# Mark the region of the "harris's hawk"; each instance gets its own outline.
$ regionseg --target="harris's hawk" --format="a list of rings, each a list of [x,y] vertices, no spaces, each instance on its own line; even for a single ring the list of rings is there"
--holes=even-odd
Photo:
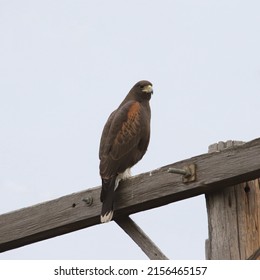
[[[116,110],[111,113],[104,127],[101,138],[99,151],[100,165],[100,175],[102,179],[102,188],[100,198],[101,202],[103,203],[101,213],[101,221],[102,223],[110,221],[113,217],[115,191],[121,179],[125,179],[131,176],[130,172],[130,168],[140,160],[141,160],[147,149],[150,137],[150,125],[151,113],[149,101],[153,92],[152,84],[149,81],[143,80],[136,83]]]

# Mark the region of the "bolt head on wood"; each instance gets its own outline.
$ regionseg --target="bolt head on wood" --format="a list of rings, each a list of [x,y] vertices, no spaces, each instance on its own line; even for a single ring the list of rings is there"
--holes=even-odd
[[[189,166],[185,166],[181,169],[177,168],[169,168],[168,171],[169,173],[173,173],[183,175],[182,180],[184,183],[191,182],[195,181],[196,179],[196,165],[194,164],[190,164]]]
[[[93,203],[93,199],[91,196],[89,197],[84,198],[81,200],[85,202],[87,206],[91,206]]]

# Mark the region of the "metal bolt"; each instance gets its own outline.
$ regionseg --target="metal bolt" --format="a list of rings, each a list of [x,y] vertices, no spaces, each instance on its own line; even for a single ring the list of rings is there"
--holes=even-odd
[[[93,202],[93,198],[90,196],[87,197],[82,199],[82,201],[84,201],[85,202],[87,206],[91,206]]]
[[[168,171],[169,173],[173,173],[183,175],[182,180],[184,183],[188,183],[191,182],[196,181],[196,164],[190,164],[189,166],[185,166],[181,169],[177,168],[169,168]]]
[[[169,168],[168,171],[169,173],[173,173],[183,175],[185,177],[187,177],[191,176],[191,173],[189,169],[187,168],[182,169],[176,168]]]

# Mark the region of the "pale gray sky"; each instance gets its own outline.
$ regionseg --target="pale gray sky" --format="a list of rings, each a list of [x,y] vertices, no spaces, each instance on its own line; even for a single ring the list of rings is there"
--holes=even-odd
[[[207,152],[208,145],[221,140],[240,140],[247,141],[259,137],[258,124],[260,117],[259,103],[260,81],[260,1],[218,0],[185,0],[134,0],[128,1],[44,0],[0,0],[0,192],[0,214],[101,184],[98,168],[98,147],[103,126],[110,112],[117,107],[134,83],[142,79],[149,79],[154,84],[154,94],[151,101],[152,113],[152,130],[150,146],[144,158],[133,170],[134,175],[196,155]],[[207,236],[207,219],[204,197],[201,196],[131,216],[170,259],[204,259],[204,243]],[[146,259],[145,255],[115,223],[111,222],[0,254],[0,259]]]

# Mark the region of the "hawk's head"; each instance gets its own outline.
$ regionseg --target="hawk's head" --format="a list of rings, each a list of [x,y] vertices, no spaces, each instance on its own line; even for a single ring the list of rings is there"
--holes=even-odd
[[[152,83],[146,80],[143,80],[136,83],[131,90],[132,94],[133,92],[134,94],[137,99],[141,99],[150,100],[151,96],[151,95],[153,92],[153,88]]]

